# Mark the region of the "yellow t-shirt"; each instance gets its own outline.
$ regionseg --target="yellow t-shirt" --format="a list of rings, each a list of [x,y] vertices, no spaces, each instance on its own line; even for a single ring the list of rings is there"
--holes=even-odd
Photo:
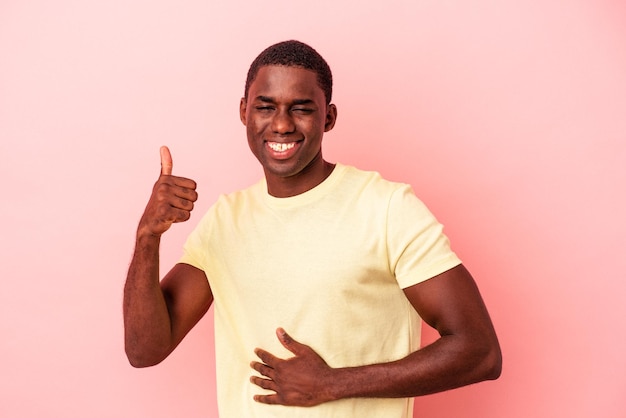
[[[412,399],[345,399],[309,408],[297,408],[255,403],[252,396],[265,391],[249,382],[249,377],[256,372],[248,364],[257,358],[252,350],[259,346],[283,359],[292,356],[279,342],[275,334],[276,328],[282,327],[296,340],[310,346],[332,367],[357,366],[399,359],[418,349],[420,342],[420,319],[404,295],[402,289],[426,280],[459,264],[460,260],[450,249],[442,227],[407,185],[386,181],[377,174],[338,164],[331,175],[314,189],[293,197],[276,198],[268,194],[264,180],[247,189],[220,197],[189,236],[181,262],[205,270],[214,296],[217,389],[220,418],[276,417],[400,418],[412,416]]]

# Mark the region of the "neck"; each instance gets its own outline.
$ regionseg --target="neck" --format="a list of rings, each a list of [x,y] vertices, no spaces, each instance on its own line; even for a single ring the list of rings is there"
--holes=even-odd
[[[322,160],[320,164],[308,167],[296,175],[285,177],[272,177],[271,182],[266,174],[267,185],[269,194],[275,197],[283,198],[295,196],[307,192],[320,184],[334,171],[335,164]]]

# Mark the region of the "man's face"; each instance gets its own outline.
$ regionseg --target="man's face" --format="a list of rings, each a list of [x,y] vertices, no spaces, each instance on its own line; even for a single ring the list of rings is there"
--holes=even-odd
[[[255,79],[250,85],[247,100],[243,98],[240,104],[240,117],[247,129],[248,142],[250,148],[263,167],[270,192],[276,196],[282,192],[272,193],[272,188],[290,189],[289,194],[301,193],[319,184],[328,173],[323,174],[325,164],[322,158],[321,147],[323,133],[333,128],[336,117],[336,109],[334,105],[326,105],[324,91],[319,87],[315,72],[298,67],[278,66],[265,66],[260,68]]]

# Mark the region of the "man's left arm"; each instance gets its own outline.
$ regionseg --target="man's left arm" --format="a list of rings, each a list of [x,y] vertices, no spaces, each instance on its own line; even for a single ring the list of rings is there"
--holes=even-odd
[[[256,353],[262,362],[252,362],[251,366],[263,377],[253,376],[251,381],[261,387],[276,392],[272,394],[255,396],[255,400],[262,403],[301,406],[311,406],[338,399],[361,397],[376,398],[412,397],[439,392],[499,377],[501,371],[502,359],[498,340],[490,318],[475,281],[462,264],[423,282],[409,287],[404,290],[408,299],[424,321],[438,331],[441,337],[431,344],[397,361],[356,367],[330,368],[320,356],[308,346],[295,341],[282,329],[276,330],[280,342],[295,355],[288,359],[281,359],[262,349],[257,349]]]

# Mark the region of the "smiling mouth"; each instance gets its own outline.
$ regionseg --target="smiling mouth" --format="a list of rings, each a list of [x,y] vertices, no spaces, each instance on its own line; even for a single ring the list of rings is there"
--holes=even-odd
[[[296,143],[297,142],[285,143],[271,142],[267,142],[268,145],[273,151],[278,152],[284,152],[291,149],[295,147]]]

